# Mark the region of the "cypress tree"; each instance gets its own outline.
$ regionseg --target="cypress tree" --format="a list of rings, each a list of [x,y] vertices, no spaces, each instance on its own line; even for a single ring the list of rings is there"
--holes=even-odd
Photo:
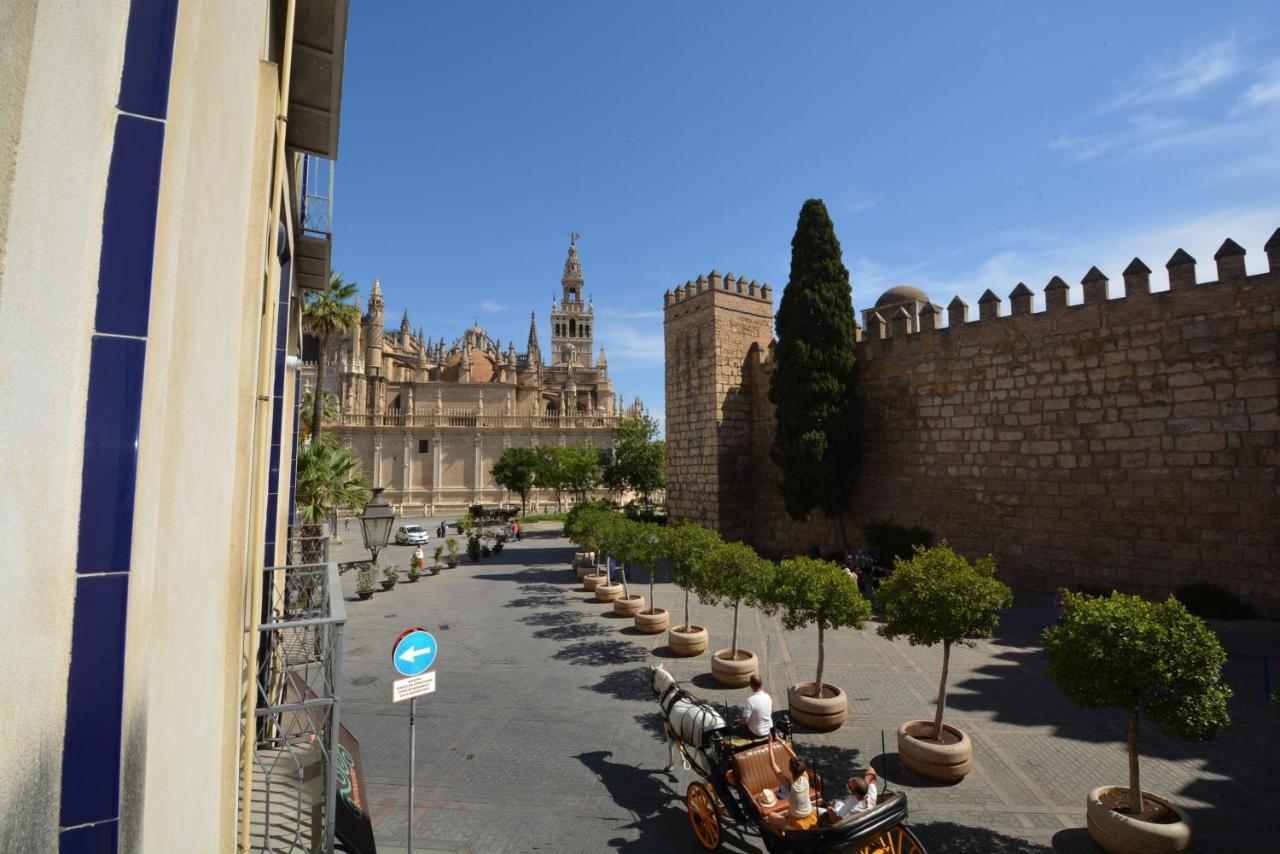
[[[836,521],[840,547],[846,548],[845,516],[859,460],[858,415],[855,393],[855,325],[848,271],[842,262],[841,249],[825,205],[820,199],[809,199],[803,205],[793,239],[790,275],[776,317],[775,369],[772,375],[769,396],[776,409],[776,429],[770,456],[782,473],[781,490],[788,515],[799,522],[818,508]]]

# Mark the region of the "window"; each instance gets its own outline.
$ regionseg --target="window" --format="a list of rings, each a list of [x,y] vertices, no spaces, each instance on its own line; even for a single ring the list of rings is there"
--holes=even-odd
[[[430,453],[430,440],[426,439],[420,439],[418,442],[418,454],[426,454]]]

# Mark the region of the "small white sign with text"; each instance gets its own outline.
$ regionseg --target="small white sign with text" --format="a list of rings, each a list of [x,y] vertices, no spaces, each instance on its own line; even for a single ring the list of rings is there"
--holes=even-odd
[[[434,671],[393,681],[393,702],[398,702],[434,692],[436,688],[436,673]]]

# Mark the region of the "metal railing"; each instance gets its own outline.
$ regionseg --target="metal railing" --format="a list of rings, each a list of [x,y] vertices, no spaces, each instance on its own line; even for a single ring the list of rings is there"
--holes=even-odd
[[[288,565],[263,568],[261,616],[255,660],[243,662],[255,696],[252,761],[252,793],[240,792],[242,809],[249,810],[251,852],[332,852],[334,848],[339,742],[339,704],[337,689],[340,681],[345,611],[336,564],[328,562],[328,537],[323,531],[316,537],[312,527],[306,536],[291,528],[288,546]]]
[[[301,179],[299,183],[299,222],[304,237],[330,239],[332,234],[332,209],[334,164],[332,160],[306,153],[300,161]]]
[[[619,416],[591,414],[559,415],[507,415],[499,413],[457,412],[406,414],[394,411],[386,414],[367,414],[345,413],[340,418],[340,426],[355,427],[461,428],[552,429],[613,429],[618,424]]]

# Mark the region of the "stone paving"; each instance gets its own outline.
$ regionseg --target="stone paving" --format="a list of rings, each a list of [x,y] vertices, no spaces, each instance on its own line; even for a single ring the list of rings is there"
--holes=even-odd
[[[643,636],[581,589],[568,565],[572,549],[554,524],[534,524],[526,540],[477,565],[463,557],[458,568],[354,602],[354,573],[344,577],[349,617],[341,692],[343,720],[359,739],[379,850],[393,854],[404,849],[407,819],[408,703],[390,703],[390,644],[403,629],[422,624],[439,638],[438,692],[419,701],[413,851],[496,852],[697,851],[682,800],[692,772],[663,773],[668,754],[643,666],[659,661],[699,695],[737,710],[747,690],[720,688],[709,676],[709,652],[692,659],[672,658],[662,636]],[[895,754],[894,733],[901,720],[932,716],[941,651],[886,641],[869,628],[828,634],[825,679],[845,688],[850,698],[850,720],[832,734],[797,734],[796,745],[831,781],[871,761],[894,786],[910,792],[911,824],[931,852],[1095,852],[1084,828],[1084,796],[1094,785],[1127,783],[1123,717],[1113,711],[1076,709],[1047,678],[1037,633],[1051,613],[1047,600],[1022,596],[995,639],[954,652],[946,719],[966,729],[975,743],[975,770],[959,785],[932,785],[903,772]],[[1183,745],[1146,727],[1142,735],[1144,789],[1167,795],[1189,812],[1197,830],[1200,850],[1280,851],[1275,822],[1280,752],[1273,734],[1278,711],[1262,699],[1261,659],[1242,656],[1278,653],[1280,632],[1274,623],[1219,626],[1230,652],[1234,726],[1215,742]],[[784,632],[775,619],[743,609],[739,644],[756,652],[777,708],[784,707],[787,684],[814,678],[817,631]],[[713,649],[727,645],[732,613],[693,601],[691,621],[710,628]],[[683,595],[673,585],[658,583],[656,600],[680,622]],[[763,851],[758,838],[729,830],[723,851]],[[359,558],[358,531],[333,553],[339,561]],[[395,546],[382,560],[404,565],[412,549]]]

